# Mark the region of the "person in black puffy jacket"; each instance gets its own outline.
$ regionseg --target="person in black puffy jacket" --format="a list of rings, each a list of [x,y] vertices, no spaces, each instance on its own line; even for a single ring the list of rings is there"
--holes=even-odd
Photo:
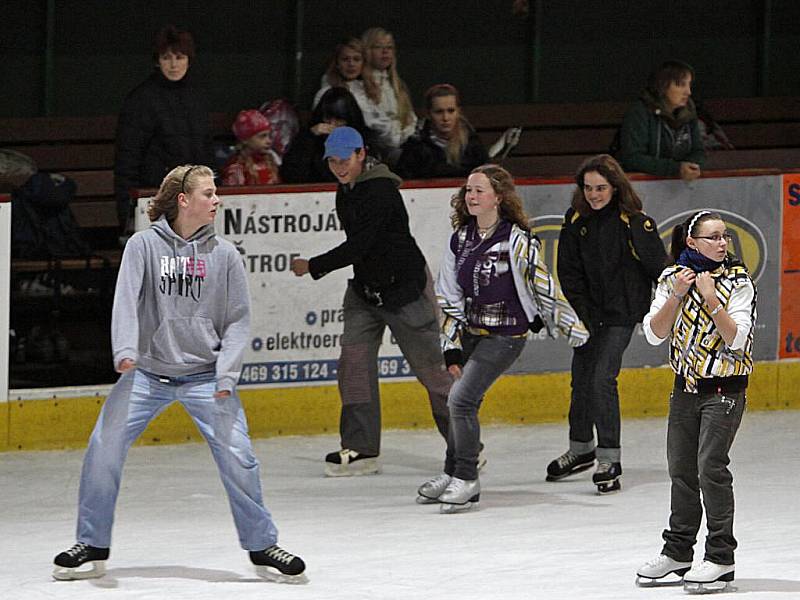
[[[214,167],[209,124],[209,114],[204,95],[193,85],[190,69],[195,53],[193,38],[189,32],[180,30],[171,25],[162,29],[156,36],[153,49],[154,71],[147,79],[131,91],[124,100],[118,119],[114,171],[114,185],[120,226],[123,231],[132,231],[133,204],[128,193],[133,188],[158,187],[166,174],[176,166],[192,163]]]
[[[558,241],[557,272],[564,295],[591,333],[588,343],[574,349],[571,371],[572,389],[569,416],[569,450],[548,464],[547,481],[554,481],[591,467],[597,458],[598,466],[592,479],[601,493],[620,490],[621,460],[619,400],[617,382],[623,354],[629,343],[635,327],[648,311],[653,287],[665,265],[666,253],[654,220],[642,212],[642,203],[619,164],[611,156],[603,154],[587,159],[578,170],[571,206],[566,213]]]
[[[479,137],[462,113],[460,95],[456,87],[448,84],[437,84],[428,89],[425,95],[428,116],[421,124],[416,134],[410,138],[402,147],[402,153],[395,169],[402,178],[420,179],[452,177],[465,177],[475,168],[489,161],[488,153]]]

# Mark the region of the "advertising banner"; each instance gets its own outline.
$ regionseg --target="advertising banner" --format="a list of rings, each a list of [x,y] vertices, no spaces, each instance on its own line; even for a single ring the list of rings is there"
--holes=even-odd
[[[780,302],[781,307],[780,322],[780,336],[778,342],[780,358],[800,358],[800,254],[800,174],[783,175],[783,223]]]
[[[308,258],[329,250],[345,240],[334,210],[334,192],[325,192],[225,195],[215,226],[218,233],[238,246],[248,274],[252,303],[252,339],[246,354],[241,384],[275,385],[310,384],[335,381],[342,325],[342,301],[351,269],[346,268],[315,281],[308,276],[297,278],[288,270],[293,257]],[[775,360],[778,330],[779,267],[780,236],[775,229],[781,218],[781,176],[702,179],[688,184],[677,180],[644,181],[634,184],[645,204],[645,211],[656,220],[662,237],[667,245],[672,227],[702,207],[720,212],[734,236],[733,250],[742,257],[752,273],[759,290],[759,314],[754,349],[756,360]],[[401,190],[410,218],[411,229],[435,277],[451,231],[449,202],[456,188],[418,188]],[[575,184],[523,185],[517,186],[527,212],[532,218],[532,228],[543,241],[545,259],[555,275],[558,232]],[[523,373],[570,370],[572,351],[563,339],[549,339],[544,331],[532,337],[510,373]],[[667,346],[651,347],[638,327],[623,363],[625,367],[657,366],[667,363]],[[379,372],[383,378],[410,377],[410,369],[387,329],[380,351]],[[139,229],[147,225],[140,216]],[[139,215],[147,200],[141,199]]]

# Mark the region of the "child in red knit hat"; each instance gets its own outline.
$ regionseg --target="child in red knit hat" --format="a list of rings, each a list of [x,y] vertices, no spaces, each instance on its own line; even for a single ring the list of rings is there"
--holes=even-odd
[[[236,153],[230,158],[222,170],[223,185],[259,185],[281,183],[278,170],[281,160],[277,153],[272,149],[272,128],[268,119],[259,110],[251,109],[239,112],[232,126],[232,130],[238,141]]]

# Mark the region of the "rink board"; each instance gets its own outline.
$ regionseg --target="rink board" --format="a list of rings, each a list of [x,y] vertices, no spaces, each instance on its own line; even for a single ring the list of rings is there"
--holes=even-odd
[[[7,424],[0,450],[22,450],[76,448],[85,446],[104,399],[102,394],[89,396],[28,400],[11,398],[0,410],[8,410],[2,421]],[[252,437],[337,433],[340,403],[336,386],[307,386],[309,387],[242,389],[241,394]],[[569,404],[570,381],[568,372],[502,376],[489,391],[481,410],[481,423],[526,424],[550,422],[566,422]],[[674,376],[667,367],[623,369],[619,378],[621,411],[624,419],[667,415],[669,394]],[[795,360],[757,363],[748,392],[749,410],[800,410],[800,362]],[[383,428],[412,429],[433,427],[427,395],[417,382],[408,381],[381,385]],[[151,423],[137,443],[151,445],[203,441],[184,409],[177,404],[172,406]]]
[[[344,270],[317,281],[296,278],[287,270],[291,255],[309,256],[327,250],[345,238],[332,217],[334,195],[330,186],[314,189],[308,186],[297,191],[279,187],[267,194],[260,190],[223,190],[225,209],[218,217],[217,230],[239,247],[247,267],[254,309],[253,336],[246,355],[240,390],[254,436],[337,432],[340,405],[335,379],[341,323],[337,312],[348,274]],[[646,178],[634,182],[645,203],[645,210],[657,220],[663,238],[678,219],[700,207],[726,207],[720,211],[735,236],[735,248],[751,268],[759,289],[759,314],[754,355],[758,363],[749,392],[750,406],[755,409],[800,408],[800,371],[791,353],[780,353],[791,360],[775,362],[788,332],[800,332],[797,313],[781,314],[781,290],[796,278],[781,262],[781,224],[794,223],[786,211],[798,205],[779,175],[710,176],[692,183]],[[9,390],[8,401],[0,394],[0,450],[77,447],[84,446],[109,386],[98,386],[94,389]],[[531,423],[565,420],[568,408],[570,349],[563,341],[539,337],[530,340],[519,361],[491,390],[481,413],[484,422]],[[620,390],[623,417],[665,415],[672,376],[668,369],[648,367],[666,363],[666,345],[649,347],[638,328],[624,359]],[[387,331],[379,362],[385,428],[427,428],[433,426],[424,389],[410,378],[409,368]],[[402,189],[414,233],[434,274],[448,235],[448,201],[458,183],[437,181],[420,188],[411,187]],[[573,186],[564,179],[548,181],[521,180],[518,187],[528,213],[535,216],[532,225],[543,242],[545,262],[555,271],[558,229]],[[148,428],[140,443],[157,444],[199,440],[199,435],[181,407],[171,407]],[[0,305],[7,309],[7,279],[0,276]],[[293,348],[305,338],[315,348]],[[139,227],[145,226],[140,202]],[[0,392],[6,379],[0,376]]]

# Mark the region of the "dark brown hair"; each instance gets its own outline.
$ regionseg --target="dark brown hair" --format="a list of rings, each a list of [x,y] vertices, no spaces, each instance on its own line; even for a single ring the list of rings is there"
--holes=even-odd
[[[683,251],[686,247],[686,236],[696,236],[700,229],[702,223],[713,220],[724,221],[719,213],[711,211],[702,210],[693,213],[683,222],[675,226],[672,231],[669,258],[669,264],[675,264]]]
[[[181,30],[172,25],[167,25],[156,34],[153,45],[153,58],[156,63],[159,60],[160,56],[169,51],[186,55],[191,63],[195,56],[195,49],[193,37],[188,31]]]
[[[651,73],[648,79],[647,86],[650,92],[658,98],[663,98],[671,83],[680,83],[688,74],[694,81],[695,75],[694,69],[687,63],[677,60],[670,60],[663,63]]]
[[[589,158],[582,163],[575,176],[576,188],[573,194],[571,204],[574,210],[582,216],[592,215],[593,210],[586,200],[583,188],[585,173],[596,172],[606,179],[613,189],[613,194],[612,198],[616,198],[622,211],[629,215],[637,214],[642,212],[642,202],[634,190],[630,182],[619,163],[611,156],[607,154],[601,154]]]
[[[499,201],[498,212],[499,216],[528,231],[528,218],[522,206],[522,201],[515,188],[512,175],[505,169],[495,164],[485,164],[472,170],[470,174],[482,173],[487,177]],[[451,199],[451,205],[454,210],[451,216],[451,224],[455,230],[467,224],[474,217],[469,214],[466,204],[466,182]]]

